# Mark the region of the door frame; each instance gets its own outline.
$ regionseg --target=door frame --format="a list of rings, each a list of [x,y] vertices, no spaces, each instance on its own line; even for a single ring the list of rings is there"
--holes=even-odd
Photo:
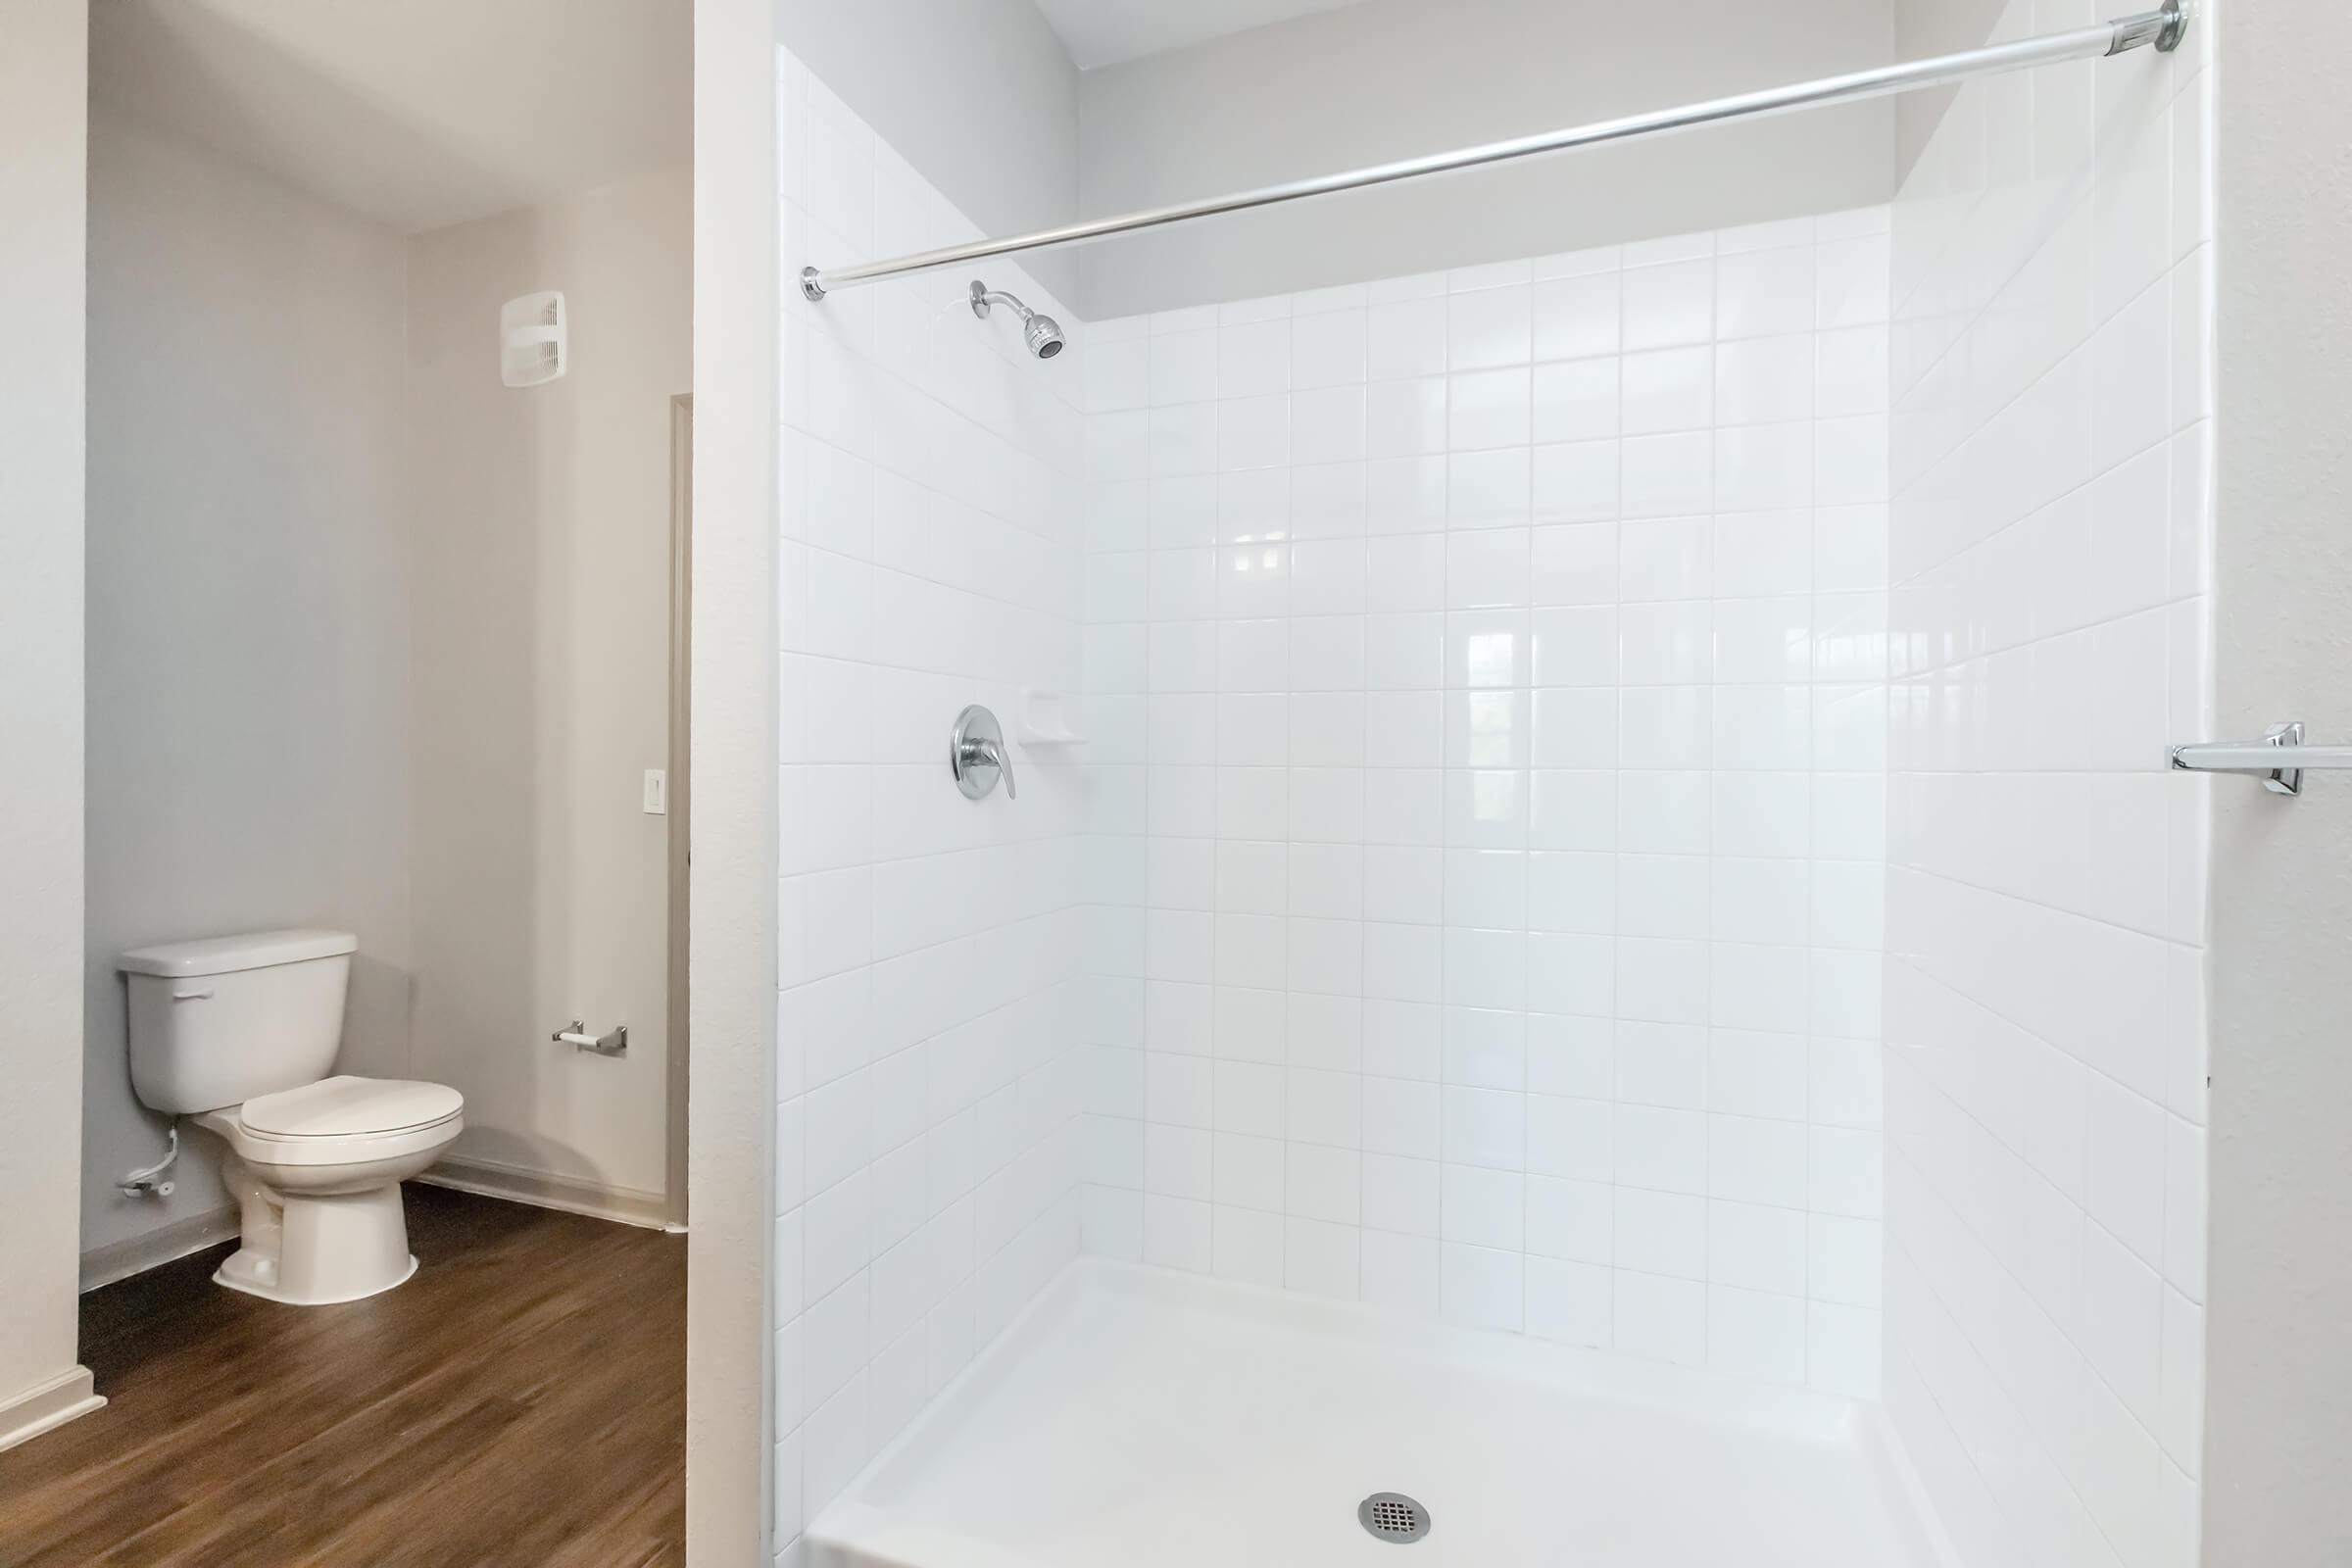
[[[669,407],[671,488],[670,516],[667,792],[666,1169],[665,1192],[667,1229],[680,1232],[687,1227],[690,1055],[691,721],[692,688],[693,416],[691,393],[673,395]]]

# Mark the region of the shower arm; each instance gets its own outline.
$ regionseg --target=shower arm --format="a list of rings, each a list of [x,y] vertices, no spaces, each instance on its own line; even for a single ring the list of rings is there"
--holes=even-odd
[[[2178,48],[2189,24],[2185,0],[2168,0],[2160,9],[2062,32],[1623,118],[1062,226],[838,268],[806,267],[801,273],[802,291],[812,302],[836,289],[1009,255],[1057,249],[1204,218],[1599,144],[1839,102],[1857,101],[2063,62],[2118,55],[2151,45],[2166,53]]]
[[[1024,322],[1034,319],[1036,313],[1017,297],[1004,291],[987,289],[983,283],[975,282],[971,285],[970,301],[975,316],[985,318],[992,307],[1002,306],[1013,309]]]

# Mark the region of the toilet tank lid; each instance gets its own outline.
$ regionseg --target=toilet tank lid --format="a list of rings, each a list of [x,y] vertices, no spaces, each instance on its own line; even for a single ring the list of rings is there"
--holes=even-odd
[[[124,953],[118,960],[118,968],[126,973],[178,977],[228,973],[352,954],[358,941],[351,933],[317,929],[295,929],[263,932],[151,946]]]

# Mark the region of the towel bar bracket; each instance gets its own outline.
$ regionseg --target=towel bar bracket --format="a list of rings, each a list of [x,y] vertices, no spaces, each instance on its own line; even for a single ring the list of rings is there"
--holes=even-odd
[[[2172,766],[2179,770],[2242,773],[2261,777],[2267,790],[2292,797],[2301,794],[2303,773],[2308,769],[2352,769],[2352,746],[2313,746],[2305,744],[2305,725],[2293,721],[2272,728],[2261,742],[2175,745],[2169,754]]]

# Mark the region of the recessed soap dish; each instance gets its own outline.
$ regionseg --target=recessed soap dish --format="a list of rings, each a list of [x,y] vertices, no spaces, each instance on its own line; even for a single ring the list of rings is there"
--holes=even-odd
[[[1060,691],[1023,687],[1019,695],[1019,738],[1023,744],[1033,746],[1074,745],[1084,743],[1085,737],[1071,722],[1072,700]]]

